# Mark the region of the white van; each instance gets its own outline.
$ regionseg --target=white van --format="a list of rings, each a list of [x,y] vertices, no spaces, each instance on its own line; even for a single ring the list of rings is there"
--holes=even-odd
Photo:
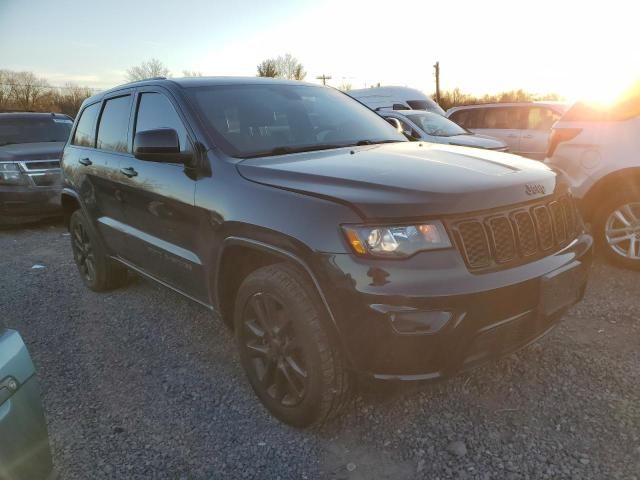
[[[422,92],[418,90],[406,87],[390,86],[351,90],[346,92],[349,95],[374,110],[382,109],[387,110],[424,110],[440,114],[444,116],[445,112],[436,102]]]

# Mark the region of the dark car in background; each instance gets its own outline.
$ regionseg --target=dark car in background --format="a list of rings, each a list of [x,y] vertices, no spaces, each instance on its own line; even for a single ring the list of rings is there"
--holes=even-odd
[[[16,113],[0,113],[0,225],[36,220],[60,214],[60,198],[61,184],[60,159],[64,145],[68,138],[73,121],[71,117],[62,114],[46,113],[14,112]]]
[[[6,328],[5,321],[0,315],[0,480],[42,480],[54,477],[47,428],[43,412],[38,381],[35,375],[35,369],[23,340],[17,332]]]
[[[89,289],[101,292],[124,284],[128,268],[172,289],[216,312],[234,329],[241,363],[257,396],[276,417],[295,426],[321,425],[346,403],[353,374],[381,380],[429,380],[446,376],[531,343],[554,327],[567,308],[583,298],[591,257],[591,237],[585,232],[564,177],[541,163],[498,152],[431,143],[411,142],[370,109],[336,90],[303,83],[260,78],[204,78],[160,79],[132,83],[92,96],[84,102],[63,156],[64,187],[62,201],[71,233],[71,248],[81,277]]]

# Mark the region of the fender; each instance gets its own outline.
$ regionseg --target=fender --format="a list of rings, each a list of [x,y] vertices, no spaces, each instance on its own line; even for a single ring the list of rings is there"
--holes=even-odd
[[[238,245],[248,247],[267,252],[293,262],[304,270],[313,283],[315,289],[321,300],[330,319],[330,326],[338,341],[342,350],[345,354],[350,365],[353,365],[349,350],[345,347],[342,337],[339,333],[340,330],[333,312],[329,304],[318,280],[316,276],[306,262],[298,256],[288,251],[276,246],[260,241],[244,237],[232,236],[228,236],[222,243],[216,264],[216,287],[214,291],[214,305],[219,306],[220,304],[219,294],[220,274],[219,270],[222,264],[222,257],[227,246]]]

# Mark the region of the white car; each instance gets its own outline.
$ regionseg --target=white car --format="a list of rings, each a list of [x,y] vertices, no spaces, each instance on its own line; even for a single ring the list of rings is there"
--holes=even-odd
[[[547,153],[551,127],[569,107],[565,104],[556,102],[519,102],[517,103],[502,103],[460,106],[451,108],[447,112],[447,117],[470,131],[500,139],[507,144],[510,152],[538,160],[543,160]]]
[[[447,118],[432,112],[420,110],[394,111],[381,110],[376,112],[387,120],[394,119],[398,122],[403,134],[412,140],[417,141],[421,140],[427,142],[471,147],[504,152],[508,151],[506,144],[498,139],[487,136],[476,134],[465,129]],[[391,121],[394,127],[396,122]]]
[[[546,163],[565,173],[570,182],[575,196],[579,199],[584,218],[591,223],[594,237],[610,259],[626,267],[640,270],[640,97],[607,110],[598,110],[579,103],[572,107],[554,126]]]
[[[444,116],[445,112],[436,102],[424,93],[419,90],[407,87],[389,86],[377,87],[351,90],[346,92],[349,96],[356,99],[368,107],[373,110],[424,110],[436,113]]]

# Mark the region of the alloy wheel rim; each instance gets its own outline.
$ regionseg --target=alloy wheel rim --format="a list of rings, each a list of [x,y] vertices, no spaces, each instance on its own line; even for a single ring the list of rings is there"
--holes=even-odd
[[[308,389],[309,377],[300,343],[290,317],[283,304],[272,295],[260,292],[253,295],[248,301],[244,310],[242,340],[242,346],[249,361],[251,372],[259,386],[268,397],[286,407],[293,407],[302,402]]]
[[[640,202],[634,202],[621,205],[610,214],[605,225],[605,237],[610,248],[615,252],[625,258],[632,260],[640,260]]]
[[[92,247],[86,231],[82,225],[78,223],[75,226],[73,232],[73,246],[76,262],[82,274],[88,281],[92,281],[95,277],[95,259]]]

